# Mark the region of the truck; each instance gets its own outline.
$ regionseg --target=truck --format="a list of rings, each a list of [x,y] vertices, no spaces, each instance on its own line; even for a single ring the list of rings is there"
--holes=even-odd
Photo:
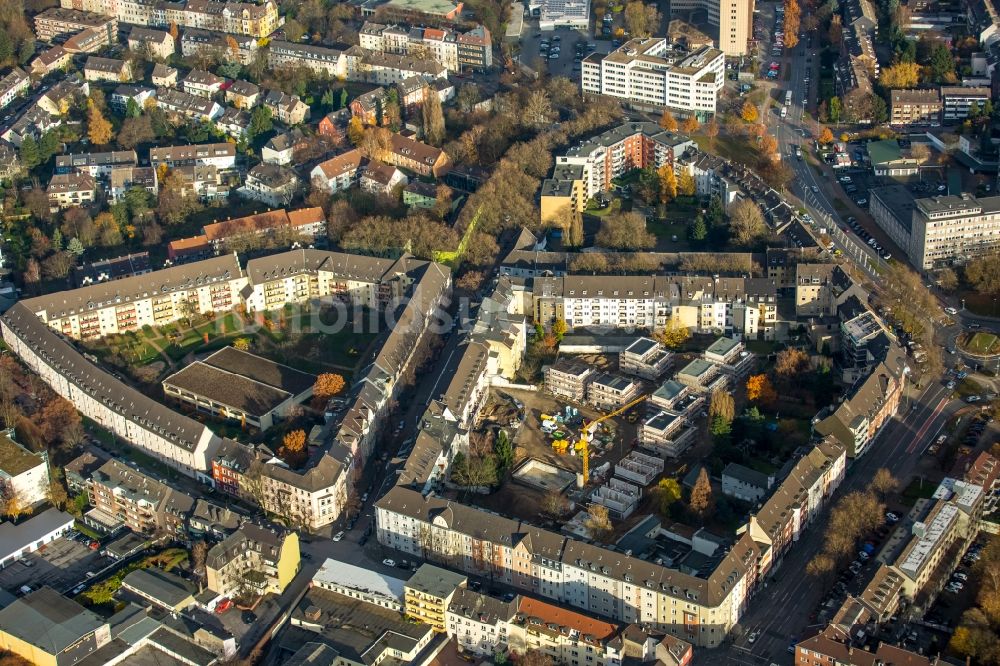
[[[786,91],[785,100],[785,105],[786,107],[791,105],[792,101],[792,92],[793,91],[790,90]]]

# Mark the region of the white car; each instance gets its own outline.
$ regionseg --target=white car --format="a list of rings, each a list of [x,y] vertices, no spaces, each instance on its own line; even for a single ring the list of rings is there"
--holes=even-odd
[[[756,641],[760,634],[760,630],[756,630],[749,635],[748,639],[748,643],[752,644]]]
[[[956,308],[952,307],[947,307],[943,309],[947,314],[952,315],[957,315],[958,311]]]
[[[818,186],[814,185],[810,187],[812,188],[811,189],[814,193],[818,193],[819,191],[819,190]]]
[[[339,531],[339,532],[335,534],[332,538],[333,541],[338,542],[342,540],[345,535],[344,531]]]
[[[968,575],[965,573],[961,572],[957,572],[953,574],[953,578],[957,580],[958,581],[964,582],[968,580]]]
[[[900,517],[896,514],[892,512],[887,512],[885,515],[886,520],[891,523],[895,523],[899,521]]]
[[[395,567],[396,565],[395,561],[387,558],[382,561],[382,564],[389,567]]]
[[[863,551],[859,551],[858,555],[859,559],[863,562],[868,560],[870,556],[869,555],[869,554]]]

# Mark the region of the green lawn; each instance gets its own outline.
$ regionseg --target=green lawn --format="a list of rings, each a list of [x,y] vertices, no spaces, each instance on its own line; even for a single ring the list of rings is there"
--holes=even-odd
[[[924,479],[914,478],[901,493],[902,497],[901,499],[902,503],[908,506],[913,506],[918,499],[927,499],[931,498],[936,489],[938,484]]]
[[[985,331],[981,331],[974,334],[970,340],[966,343],[966,348],[972,353],[982,355],[989,355],[997,353],[1000,349],[1000,340],[997,335]]]
[[[742,163],[746,163],[751,155],[747,155],[747,145],[745,141],[735,138],[721,135],[712,140],[711,138],[701,135],[695,135],[693,138],[696,142],[700,150],[707,152],[712,152],[724,158]]]

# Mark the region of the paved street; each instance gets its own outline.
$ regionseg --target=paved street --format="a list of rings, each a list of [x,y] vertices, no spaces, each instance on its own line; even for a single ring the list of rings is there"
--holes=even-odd
[[[806,564],[819,551],[823,541],[823,528],[828,512],[828,507],[808,529],[802,539],[794,545],[764,589],[757,592],[741,622],[744,634],[725,650],[696,653],[694,664],[740,663],[757,664],[764,663],[791,664],[793,660],[787,649],[791,639],[802,634],[809,623],[809,617],[826,591],[815,580],[803,574]],[[914,472],[923,452],[938,434],[950,416],[963,406],[961,401],[947,401],[948,390],[935,381],[921,390],[910,389],[895,419],[886,425],[867,454],[849,468],[845,479],[835,495],[834,500],[851,491],[864,488],[879,467],[887,467],[898,479],[908,479]],[[745,637],[754,631],[760,631],[760,636],[752,645]],[[862,572],[862,577],[870,575],[873,565],[868,565]]]

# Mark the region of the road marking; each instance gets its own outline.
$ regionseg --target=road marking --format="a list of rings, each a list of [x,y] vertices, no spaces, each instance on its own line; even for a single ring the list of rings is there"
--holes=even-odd
[[[914,453],[920,440],[926,433],[949,401],[948,398],[942,398],[931,415],[917,433],[912,443],[907,447],[906,452],[910,454]]]

